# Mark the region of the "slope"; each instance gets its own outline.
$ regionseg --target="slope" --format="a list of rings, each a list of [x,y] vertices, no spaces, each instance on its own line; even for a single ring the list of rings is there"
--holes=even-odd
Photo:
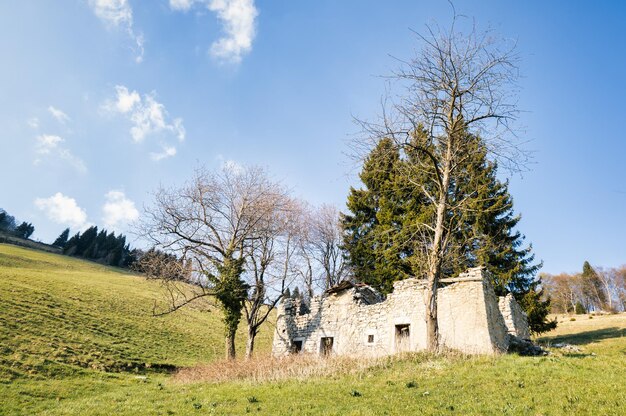
[[[68,257],[0,244],[0,381],[7,382],[16,378],[31,377],[46,379],[72,376],[90,370],[113,372],[166,372],[176,367],[210,361],[223,355],[223,332],[220,313],[205,302],[163,317],[153,317],[152,310],[154,302],[164,297],[158,283],[124,271]],[[260,334],[259,349],[269,348],[269,330]],[[243,335],[237,345],[243,346]]]

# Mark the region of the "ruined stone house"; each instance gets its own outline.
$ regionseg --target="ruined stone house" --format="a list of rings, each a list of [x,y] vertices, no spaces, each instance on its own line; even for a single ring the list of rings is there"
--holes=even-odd
[[[341,355],[361,357],[377,357],[407,351],[417,351],[426,349],[425,292],[424,282],[417,279],[407,279],[394,283],[394,291],[385,298],[368,285],[345,282],[312,299],[307,311],[303,309],[298,301],[287,299],[278,306],[276,328],[273,344],[273,355],[278,356],[301,352],[323,355]],[[509,345],[510,335],[525,339],[530,337],[526,315],[511,295],[497,297],[483,268],[473,268],[456,278],[443,280],[447,285],[438,289],[438,319],[440,342],[443,347],[477,354],[493,354],[506,351]]]

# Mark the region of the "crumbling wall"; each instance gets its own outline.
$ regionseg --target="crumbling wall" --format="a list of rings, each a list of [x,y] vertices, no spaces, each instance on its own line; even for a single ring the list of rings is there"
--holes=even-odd
[[[272,353],[277,357],[291,353],[298,343],[303,352],[318,354],[322,352],[322,338],[332,338],[332,354],[366,357],[388,355],[403,351],[419,351],[427,348],[425,299],[426,291],[423,281],[415,279],[394,282],[394,290],[385,300],[365,295],[362,289],[355,287],[312,299],[309,314],[298,314],[298,304],[289,298],[279,305]],[[507,327],[499,308],[498,299],[482,269],[477,268],[460,275],[458,281],[438,290],[438,322],[442,346],[470,353],[490,354],[504,351],[508,348]]]
[[[469,270],[458,277],[463,281],[438,289],[438,320],[441,346],[473,354],[489,354],[503,352],[508,348],[508,342],[506,337],[507,329],[498,307],[498,300],[488,279],[484,276],[481,269],[476,268]]]
[[[511,294],[507,294],[506,296],[499,298],[499,309],[507,327],[507,332],[521,339],[530,339],[530,332],[527,315]]]

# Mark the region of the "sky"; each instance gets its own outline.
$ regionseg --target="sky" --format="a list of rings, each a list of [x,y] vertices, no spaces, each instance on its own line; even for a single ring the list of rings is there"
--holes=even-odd
[[[296,195],[314,204],[330,203],[344,210],[350,186],[358,185],[358,167],[349,156],[349,141],[360,131],[353,118],[375,120],[385,91],[385,77],[398,67],[398,59],[411,58],[419,44],[413,31],[423,32],[426,24],[448,25],[452,16],[450,4],[441,0],[395,0],[386,2],[363,0],[152,0],[27,0],[0,3],[0,208],[36,226],[34,238],[51,243],[66,226],[75,232],[93,225],[125,233],[151,202],[152,192],[159,186],[182,185],[200,165],[216,170],[227,164],[262,165]],[[510,175],[510,191],[522,219],[518,226],[548,273],[578,271],[586,259],[596,266],[612,267],[626,263],[625,176],[626,130],[621,128],[626,82],[626,2],[488,0],[455,2],[457,13],[474,19],[479,29],[492,29],[502,37],[517,41],[521,71],[519,103],[523,139],[534,157],[526,173]]]

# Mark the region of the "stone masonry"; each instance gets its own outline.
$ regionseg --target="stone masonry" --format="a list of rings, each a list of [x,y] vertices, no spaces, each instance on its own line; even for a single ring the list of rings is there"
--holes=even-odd
[[[278,306],[276,328],[273,344],[273,354],[278,357],[297,352],[325,355],[329,354],[362,357],[383,356],[405,351],[417,351],[426,349],[425,290],[424,282],[417,279],[407,279],[394,283],[394,290],[385,299],[368,285],[344,283],[311,300],[308,311],[302,311],[299,302],[287,299]],[[441,346],[473,354],[494,354],[507,351],[511,334],[522,338],[529,338],[528,326],[526,316],[512,296],[497,298],[483,268],[473,268],[462,274],[450,284],[438,290],[438,321]]]

